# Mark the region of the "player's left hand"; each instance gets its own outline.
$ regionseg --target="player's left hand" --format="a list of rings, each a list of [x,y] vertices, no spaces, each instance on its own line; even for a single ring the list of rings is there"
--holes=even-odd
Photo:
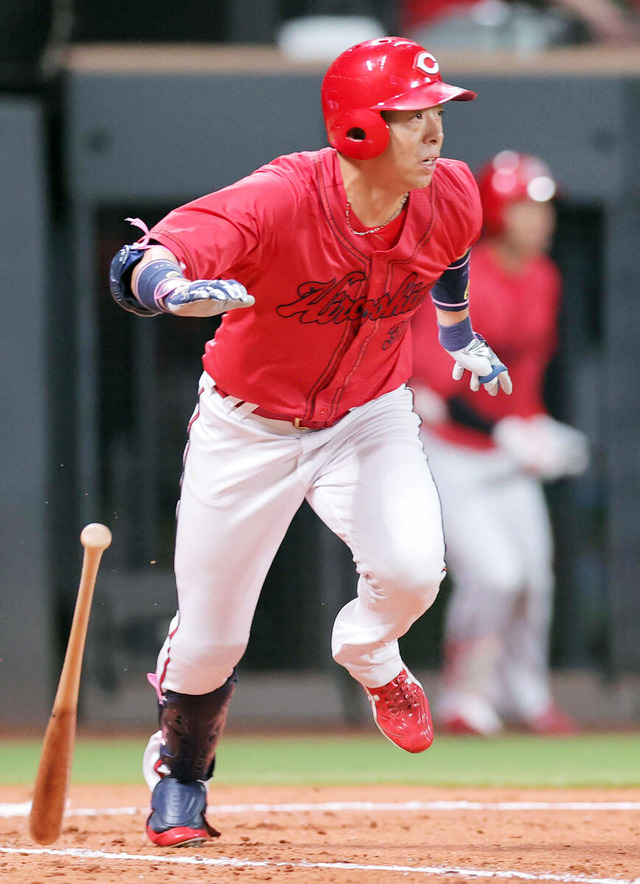
[[[235,280],[197,280],[191,281],[181,278],[173,280],[169,279],[163,285],[167,288],[159,298],[164,310],[181,316],[202,317],[211,317],[235,309],[252,306],[255,302],[254,297],[249,294],[244,286]]]
[[[497,422],[492,433],[493,439],[500,449],[517,465],[543,481],[553,481],[563,477],[579,476],[589,467],[589,447],[587,438],[584,433],[545,414],[539,414],[526,418],[511,414]]]
[[[462,349],[455,351],[448,351],[455,361],[452,376],[455,380],[460,380],[463,376],[466,369],[471,373],[470,384],[470,389],[477,392],[482,384],[490,395],[496,396],[501,388],[508,396],[512,391],[512,383],[507,368],[480,335],[475,332],[475,339]]]
[[[552,480],[564,477],[579,476],[587,470],[590,460],[588,439],[583,432],[565,423],[556,420],[547,415],[537,415],[531,419],[532,433],[539,450],[538,474],[544,479]]]

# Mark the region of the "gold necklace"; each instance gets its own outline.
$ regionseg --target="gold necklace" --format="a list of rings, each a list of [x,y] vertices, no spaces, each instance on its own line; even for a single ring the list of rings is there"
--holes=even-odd
[[[357,231],[352,227],[350,219],[350,203],[347,201],[345,213],[347,225],[351,233],[358,236],[363,236],[377,233],[378,232],[398,217],[402,211],[409,195],[407,191],[404,195],[399,206],[389,218],[381,225],[362,231]]]

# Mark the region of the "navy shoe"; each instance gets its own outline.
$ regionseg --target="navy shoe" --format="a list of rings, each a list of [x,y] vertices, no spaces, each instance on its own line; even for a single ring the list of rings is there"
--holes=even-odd
[[[153,790],[151,802],[151,813],[147,821],[146,831],[149,838],[155,845],[163,847],[188,846],[196,846],[213,837],[217,837],[221,834],[211,827],[205,817],[207,801],[205,784],[200,781],[190,782],[181,782],[171,777],[163,777]]]

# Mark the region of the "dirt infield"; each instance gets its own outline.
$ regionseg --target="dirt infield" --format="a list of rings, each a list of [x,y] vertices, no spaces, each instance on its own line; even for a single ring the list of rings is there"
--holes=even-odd
[[[10,884],[44,884],[48,882],[118,884],[193,882],[250,884],[281,879],[296,884],[389,884],[411,882],[491,880],[585,882],[631,882],[640,880],[640,789],[562,790],[435,789],[385,786],[349,788],[231,787],[216,785],[211,789],[210,821],[223,832],[220,838],[198,848],[156,849],[142,836],[148,796],[144,787],[72,787],[68,813],[60,840],[46,848],[33,843],[28,830],[29,789],[4,789],[0,806],[0,881]]]

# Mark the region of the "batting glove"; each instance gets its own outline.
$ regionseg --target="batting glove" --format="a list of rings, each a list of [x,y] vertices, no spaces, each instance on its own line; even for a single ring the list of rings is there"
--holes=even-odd
[[[440,395],[430,388],[423,384],[414,382],[412,385],[414,410],[426,425],[437,425],[446,421],[448,416],[448,410],[446,402]]]
[[[543,480],[552,481],[562,477],[579,475],[587,469],[589,462],[589,455],[587,438],[582,432],[566,424],[557,421],[547,415],[538,415],[527,419],[514,416],[506,417],[497,423],[493,431],[494,441],[517,465]]]
[[[533,418],[531,422],[535,433],[540,440],[543,452],[541,456],[539,472],[542,478],[551,480],[567,476],[577,476],[585,472],[588,467],[590,458],[587,438],[585,434],[573,427],[554,419],[547,415],[540,415]]]
[[[477,392],[482,384],[490,395],[496,396],[500,390],[509,395],[512,391],[512,383],[507,368],[500,360],[481,335],[474,333],[474,339],[462,349],[454,351],[448,351],[455,361],[452,376],[455,380],[459,380],[463,377],[465,369],[471,373],[470,389]]]
[[[253,306],[255,298],[249,294],[244,286],[235,280],[200,280],[188,281],[183,278],[169,279],[161,284],[161,288],[155,298],[164,311],[184,316],[199,317],[211,317],[235,309]]]

